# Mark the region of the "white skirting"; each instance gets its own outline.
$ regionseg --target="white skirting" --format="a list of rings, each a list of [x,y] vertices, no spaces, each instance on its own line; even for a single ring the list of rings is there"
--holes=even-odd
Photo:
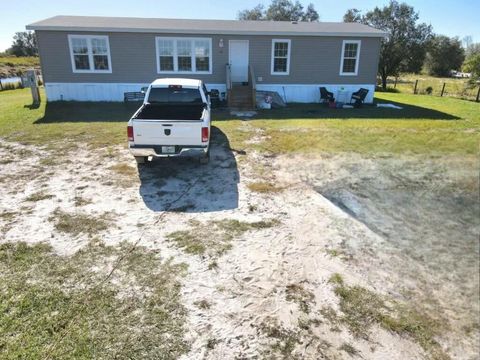
[[[129,92],[140,91],[142,87],[145,87],[149,85],[148,83],[45,83],[46,96],[48,101],[104,101],[115,102],[124,101],[124,92]],[[218,89],[220,93],[226,92],[226,84],[206,84],[208,90],[213,89]]]
[[[142,87],[149,86],[145,83],[46,83],[45,88],[48,101],[58,101],[62,100],[69,101],[123,101],[125,92],[140,91]],[[319,90],[320,86],[326,87],[328,91],[333,92],[337,101],[345,102],[349,102],[352,93],[363,87],[370,90],[364,102],[369,103],[373,102],[375,85],[371,84],[350,85],[328,84],[257,84],[257,90],[273,91],[277,92],[287,103],[292,102],[301,102],[306,103],[319,102],[320,95]],[[226,93],[226,84],[206,83],[207,90],[216,89],[221,93]]]
[[[374,98],[375,84],[369,84],[346,85],[338,84],[261,84],[257,83],[256,88],[258,90],[271,91],[275,91],[282,97],[285,102],[314,103],[320,101],[320,93],[319,88],[324,87],[329,91],[333,93],[336,100],[342,102],[349,102],[351,98],[352,93],[359,90],[361,88],[367,88],[369,91],[365,99],[365,103],[372,103]]]

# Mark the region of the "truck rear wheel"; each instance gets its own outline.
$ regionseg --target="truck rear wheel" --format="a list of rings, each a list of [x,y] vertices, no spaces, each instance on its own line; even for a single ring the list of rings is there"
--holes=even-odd
[[[135,161],[136,159],[137,164],[144,164],[148,161],[148,157],[140,156],[135,156]]]

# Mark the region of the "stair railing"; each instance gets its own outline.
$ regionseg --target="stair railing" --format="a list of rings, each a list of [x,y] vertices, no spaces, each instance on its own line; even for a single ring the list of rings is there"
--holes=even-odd
[[[249,68],[249,72],[248,81],[251,88],[252,98],[252,105],[255,109],[256,107],[256,81],[253,66],[249,65],[248,68]]]

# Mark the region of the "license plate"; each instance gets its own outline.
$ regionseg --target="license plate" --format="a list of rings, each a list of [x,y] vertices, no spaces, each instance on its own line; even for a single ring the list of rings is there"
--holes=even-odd
[[[162,153],[167,154],[174,154],[175,152],[175,146],[162,146],[161,151],[162,149]]]

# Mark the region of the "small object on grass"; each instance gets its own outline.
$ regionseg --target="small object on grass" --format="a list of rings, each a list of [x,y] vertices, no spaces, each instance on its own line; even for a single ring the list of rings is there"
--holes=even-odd
[[[384,108],[403,109],[402,107],[392,104],[388,103],[383,103],[381,104],[377,104],[377,107]]]
[[[254,111],[231,111],[231,115],[234,115],[238,117],[245,118],[250,118],[256,115],[258,113]]]

